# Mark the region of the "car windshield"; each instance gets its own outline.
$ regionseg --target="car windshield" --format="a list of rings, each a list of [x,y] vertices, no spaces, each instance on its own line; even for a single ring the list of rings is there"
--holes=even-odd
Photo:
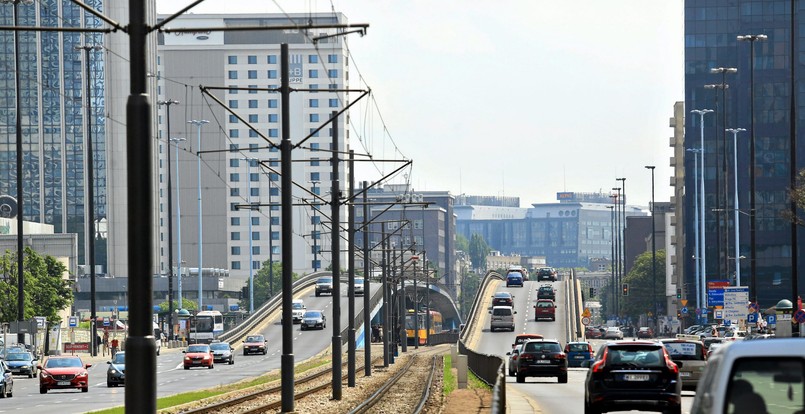
[[[515,340],[515,344],[521,344],[530,339],[542,339],[542,337],[543,336],[534,334],[535,335],[517,337]]]
[[[307,318],[319,318],[322,316],[321,312],[315,311],[309,311],[305,313],[304,317]]]
[[[292,306],[293,309],[304,309],[304,305],[301,303],[293,303]]]
[[[512,312],[510,308],[505,307],[503,308],[494,308],[493,311],[493,315],[498,316],[508,316],[512,315]]]
[[[561,352],[561,348],[558,343],[546,342],[526,342],[525,347],[525,352]]]
[[[568,348],[570,352],[589,352],[589,348],[588,344],[584,343],[580,343],[576,344],[569,344]]]
[[[553,307],[553,304],[549,302],[537,302],[537,307],[542,308],[549,308]]]
[[[495,298],[498,299],[510,299],[511,297],[509,293],[504,292],[500,292],[495,294]]]
[[[187,352],[190,353],[208,353],[210,349],[208,345],[191,345],[190,347],[189,345]]]
[[[210,348],[215,351],[216,350],[228,350],[230,349],[230,345],[227,343],[215,343],[210,345]]]
[[[117,352],[115,355],[113,360],[112,361],[113,364],[125,364],[125,353],[123,352]]]
[[[322,284],[331,284],[333,281],[333,279],[329,277],[325,277],[323,278],[319,278],[317,282],[317,283]]]
[[[616,366],[621,366],[625,365],[631,367],[660,367],[664,365],[664,355],[660,346],[628,346],[626,347],[609,347],[607,354],[607,363]]]
[[[79,367],[83,366],[79,358],[59,358],[55,359],[50,359],[45,363],[45,368],[58,368]]]
[[[695,342],[665,342],[664,344],[666,349],[674,360],[704,360],[703,352],[702,351],[703,345]]]
[[[264,337],[261,335],[255,335],[253,336],[247,336],[246,341],[247,342],[264,342]]]
[[[355,283],[356,285],[360,285],[364,284],[364,279],[355,279]]]
[[[9,361],[27,361],[31,360],[31,354],[29,353],[12,353],[7,355],[6,360]]]

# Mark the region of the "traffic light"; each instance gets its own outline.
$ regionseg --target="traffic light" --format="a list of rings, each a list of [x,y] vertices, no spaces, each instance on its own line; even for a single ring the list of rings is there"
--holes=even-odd
[[[622,286],[622,296],[628,296],[629,292],[629,288],[628,283],[623,283]]]
[[[676,297],[677,299],[681,299],[682,297],[682,290],[681,288],[677,288],[676,291]]]
[[[594,297],[595,295],[595,288],[591,287],[589,289],[589,297]]]

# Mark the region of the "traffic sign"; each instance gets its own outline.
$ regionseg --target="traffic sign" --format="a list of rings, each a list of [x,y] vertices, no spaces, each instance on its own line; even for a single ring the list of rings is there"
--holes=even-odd
[[[110,319],[108,317],[104,317],[103,320],[103,326],[110,326]]]
[[[682,306],[686,306],[688,302],[688,300],[686,299],[681,299],[680,301],[682,305]]]
[[[770,325],[776,325],[776,315],[767,315],[767,323]]]
[[[73,328],[78,326],[78,317],[74,316],[70,316],[68,320],[68,323],[69,327]]]
[[[747,322],[750,323],[756,323],[758,320],[758,314],[753,312],[754,313],[749,313],[747,316]]]
[[[688,314],[688,308],[686,307],[682,307],[681,309],[681,313],[684,314]]]
[[[801,310],[796,311],[793,316],[796,321],[800,324],[805,323],[805,310],[799,309]]]
[[[589,325],[591,321],[589,317],[586,316],[582,318],[582,324],[586,326],[587,325]]]
[[[724,318],[723,313],[723,309],[718,309],[714,310],[714,318],[717,319],[722,319]]]
[[[695,312],[697,316],[700,316],[701,314],[701,308],[696,308],[696,311]]]
[[[591,310],[590,312],[589,308],[585,308],[582,314],[583,317],[590,317],[591,315]]]
[[[748,305],[748,308],[751,314],[759,311],[759,306],[757,303],[753,302]]]

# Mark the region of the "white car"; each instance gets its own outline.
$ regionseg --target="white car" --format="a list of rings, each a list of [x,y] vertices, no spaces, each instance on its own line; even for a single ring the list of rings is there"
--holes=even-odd
[[[619,327],[608,327],[605,332],[603,336],[603,339],[623,339],[624,337],[623,333],[620,329]]]
[[[294,299],[292,303],[292,313],[293,323],[300,323],[304,314],[306,310],[306,306],[304,304],[303,300],[299,299]]]
[[[702,378],[699,382],[690,413],[699,414],[736,412],[734,407],[741,407],[741,412],[754,413],[800,412],[805,404],[805,395],[801,392],[805,379],[805,338],[777,338],[764,340],[730,341],[714,351],[709,358]]]
[[[364,279],[362,278],[355,278],[354,281],[354,294],[357,295],[363,295],[364,293]]]

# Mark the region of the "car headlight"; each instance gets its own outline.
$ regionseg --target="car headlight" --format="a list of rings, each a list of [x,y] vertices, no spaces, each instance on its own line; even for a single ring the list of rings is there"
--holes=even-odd
[[[27,365],[24,365],[19,368],[24,369],[28,369],[31,367]]]
[[[86,377],[88,376],[88,372],[86,371],[84,371],[76,376],[81,377]]]
[[[42,378],[48,378],[49,376],[49,374],[47,372],[43,371],[40,372]]]
[[[210,358],[210,356],[208,355],[206,355],[202,358],[205,360],[209,360]]]
[[[190,361],[191,359],[191,358],[186,356],[184,359],[186,361]]]
[[[109,372],[113,375],[119,374],[118,373],[118,371],[114,369],[113,369]]]

